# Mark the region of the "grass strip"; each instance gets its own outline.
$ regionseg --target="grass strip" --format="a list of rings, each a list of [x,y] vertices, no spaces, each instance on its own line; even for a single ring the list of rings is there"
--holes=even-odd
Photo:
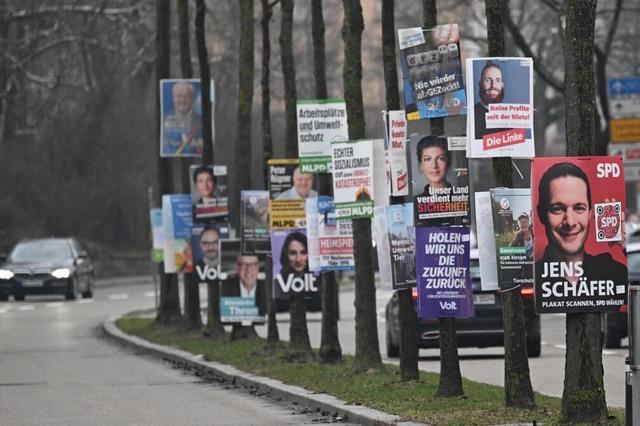
[[[436,425],[487,425],[535,422],[545,424],[560,424],[560,399],[536,393],[537,409],[531,410],[508,408],[504,407],[504,392],[502,387],[464,380],[465,397],[447,398],[434,398],[439,379],[439,374],[422,371],[420,381],[400,382],[399,367],[388,364],[382,369],[358,373],[353,373],[353,356],[345,356],[343,363],[335,365],[319,364],[318,359],[300,360],[287,353],[287,342],[282,342],[274,349],[267,348],[265,340],[259,339],[232,341],[227,338],[219,340],[203,337],[201,332],[186,332],[178,328],[160,326],[151,319],[131,317],[125,317],[118,320],[116,324],[123,331],[156,343],[203,355],[205,359],[231,365],[243,371],[276,379],[288,384],[295,385],[317,392],[328,393],[354,405],[363,405],[400,416],[405,419]],[[610,420],[605,424],[624,425],[624,413],[622,409],[609,408]]]

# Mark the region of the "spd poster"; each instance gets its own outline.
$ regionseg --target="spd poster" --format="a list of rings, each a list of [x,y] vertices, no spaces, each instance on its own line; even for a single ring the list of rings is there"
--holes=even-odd
[[[473,293],[470,271],[470,230],[466,227],[425,227],[416,229],[416,244],[418,304],[418,318],[429,318],[452,317],[461,318],[474,316]]]
[[[346,105],[343,99],[322,99],[318,100],[297,100],[298,149],[301,171],[307,173],[327,173],[331,171],[331,142],[348,140],[348,131]]]
[[[624,246],[624,213],[626,209],[624,174],[620,157],[559,157],[535,158],[532,163],[532,184],[534,219],[534,266],[536,311],[540,313],[618,311],[627,299],[627,262]]]
[[[536,154],[533,139],[533,60],[529,58],[467,58],[467,99],[469,99],[469,107],[467,111],[467,133],[469,140],[469,158],[508,157],[531,158]]]

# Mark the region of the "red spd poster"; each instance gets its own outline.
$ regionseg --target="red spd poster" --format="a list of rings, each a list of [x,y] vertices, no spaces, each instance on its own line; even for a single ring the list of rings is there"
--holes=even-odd
[[[624,171],[620,157],[551,157],[547,158],[535,158],[532,162],[532,184],[534,223],[534,264],[536,311],[542,313],[618,311],[627,300],[627,264],[624,246],[624,213],[626,208]]]

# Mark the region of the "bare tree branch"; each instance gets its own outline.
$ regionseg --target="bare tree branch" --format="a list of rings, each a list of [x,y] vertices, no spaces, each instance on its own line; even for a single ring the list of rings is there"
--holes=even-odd
[[[46,6],[33,10],[20,10],[8,13],[7,18],[11,20],[29,19],[43,15],[54,14],[58,14],[62,12],[80,14],[97,14],[109,17],[138,14],[142,12],[140,5],[138,4],[133,6],[120,8],[107,8],[103,6],[79,5]]]
[[[609,30],[607,36],[604,46],[603,51],[605,58],[608,57],[615,34],[617,30],[622,7],[623,0],[617,0],[616,5],[614,9],[614,15],[611,22],[609,26]]]

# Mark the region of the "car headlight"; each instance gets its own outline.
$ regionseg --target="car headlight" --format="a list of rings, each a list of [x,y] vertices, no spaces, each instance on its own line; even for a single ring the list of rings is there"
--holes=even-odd
[[[69,277],[71,273],[70,269],[66,268],[58,268],[51,272],[51,275],[56,278],[60,279]]]
[[[7,280],[13,278],[14,274],[12,271],[4,269],[0,269],[0,279]]]

